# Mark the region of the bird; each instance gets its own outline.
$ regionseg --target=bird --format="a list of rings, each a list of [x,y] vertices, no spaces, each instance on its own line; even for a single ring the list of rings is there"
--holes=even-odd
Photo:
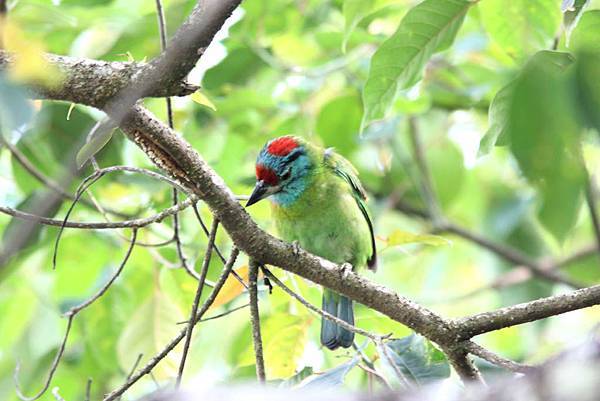
[[[366,193],[358,178],[358,172],[351,163],[332,148],[322,148],[298,136],[287,135],[275,138],[267,142],[258,154],[255,166],[256,184],[247,202],[246,208],[267,197],[271,202],[271,212],[276,231],[281,239],[292,243],[311,253],[342,265],[351,265],[352,270],[366,268],[375,272],[378,264],[373,224],[366,206]],[[322,310],[354,326],[354,311],[352,299],[323,287]],[[354,341],[354,333],[327,319],[322,316],[320,338],[322,345],[331,350],[351,347]]]

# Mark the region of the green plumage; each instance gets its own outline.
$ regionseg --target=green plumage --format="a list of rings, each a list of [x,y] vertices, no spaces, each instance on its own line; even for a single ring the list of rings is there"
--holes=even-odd
[[[372,224],[367,212],[365,203],[366,197],[353,166],[345,159],[330,149],[324,150],[295,137],[301,143],[312,163],[305,177],[306,182],[305,189],[292,203],[284,206],[272,201],[273,216],[280,238],[291,242],[296,240],[304,250],[338,263],[350,263],[355,269],[366,267],[376,270],[376,254]],[[335,316],[353,325],[354,319],[352,301],[326,288],[323,294],[323,309]],[[355,333],[345,330],[329,320],[323,319],[321,331],[321,341],[327,348],[351,347]]]

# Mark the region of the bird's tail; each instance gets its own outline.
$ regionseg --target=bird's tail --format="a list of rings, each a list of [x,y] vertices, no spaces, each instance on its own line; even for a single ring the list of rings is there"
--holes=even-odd
[[[354,333],[343,328],[326,318],[322,318],[321,329],[321,343],[331,351],[339,347],[348,348],[353,345]],[[328,289],[323,290],[322,306],[323,310],[354,326],[354,316],[352,300],[344,296],[338,294]]]

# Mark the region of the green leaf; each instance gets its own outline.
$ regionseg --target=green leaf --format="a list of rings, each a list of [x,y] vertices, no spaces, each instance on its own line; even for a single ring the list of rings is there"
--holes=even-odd
[[[577,93],[576,100],[579,106],[578,109],[581,113],[585,124],[596,129],[597,133],[600,134],[600,81],[598,78],[598,67],[600,64],[600,53],[596,52],[587,52],[583,51],[578,54],[578,59],[575,69],[575,80]]]
[[[507,145],[509,141],[508,122],[510,107],[515,86],[515,81],[511,81],[497,92],[490,105],[489,112],[489,127],[480,144],[479,155],[485,155],[495,146],[502,146]],[[572,65],[574,60],[572,55],[568,53],[552,51],[540,51],[532,57],[529,63],[544,63],[554,67],[559,71],[563,71],[571,65]]]
[[[549,48],[559,27],[561,16],[560,10],[555,0],[486,0],[479,3],[483,26],[492,40],[499,45],[500,49],[512,57],[519,59],[534,51]]]
[[[445,355],[431,344],[431,343],[420,336],[413,334],[412,335],[399,339],[386,342],[378,347],[380,358],[386,368],[387,374],[391,382],[402,383],[407,381],[411,384],[421,386],[431,382],[447,378],[450,374],[450,367]],[[402,374],[402,378],[398,378],[398,371]]]
[[[76,163],[79,168],[83,167],[86,162],[106,146],[112,137],[115,128],[110,128],[101,123],[96,130],[92,135],[89,141],[81,147],[76,156]]]
[[[393,103],[398,91],[413,86],[420,78],[422,69],[433,54],[446,49],[453,41],[472,3],[465,0],[425,0],[410,10],[402,20],[396,32],[382,44],[372,57],[369,74],[363,92],[363,101],[365,110],[362,123],[362,130],[373,120],[384,118]]]
[[[215,90],[226,85],[241,85],[245,83],[250,79],[262,68],[267,65],[252,49],[245,47],[239,47],[231,50],[225,58],[216,66],[206,71],[202,81],[202,87],[208,90]]]
[[[313,367],[307,366],[295,374],[291,377],[283,381],[279,385],[279,387],[284,388],[291,388],[301,383],[305,379],[309,377],[314,374]]]
[[[529,62],[516,82],[510,106],[509,129],[511,150],[527,180],[538,189],[540,204],[538,215],[541,222],[559,241],[563,241],[570,230],[575,225],[580,203],[580,197],[584,176],[580,146],[581,126],[578,119],[568,73],[564,72],[561,64],[547,62],[547,58],[541,57]]]
[[[479,149],[479,156],[489,153],[494,146],[506,144],[507,136],[507,127],[509,107],[515,83],[511,81],[497,92],[490,105],[488,114],[489,122],[489,127],[481,141]]]
[[[198,90],[191,95],[191,99],[195,102],[208,108],[214,111],[217,111],[216,107],[212,102],[205,94]]]
[[[573,31],[570,42],[570,47],[577,50],[588,51],[592,51],[600,54],[600,10],[592,10],[584,13],[581,18],[577,26]]]
[[[317,375],[314,375],[304,380],[305,381],[298,386],[305,389],[308,388],[323,388],[338,387],[343,385],[345,377],[351,369],[357,365],[360,360],[359,356],[357,354],[352,360],[322,373]]]
[[[388,236],[387,245],[388,247],[395,246],[410,244],[415,243],[420,243],[428,245],[436,246],[445,245],[450,245],[451,241],[443,237],[435,235],[427,234],[414,234],[400,230],[395,230]]]
[[[182,312],[159,288],[155,288],[151,295],[132,315],[131,319],[121,334],[118,341],[117,350],[119,364],[122,370],[127,372],[131,369],[139,354],[144,354],[141,363],[143,365],[161,350],[182,328],[177,323],[186,320]],[[159,364],[153,371],[158,378],[171,378],[176,375],[181,355],[181,347],[176,347]]]
[[[353,31],[361,20],[369,14],[372,10],[375,0],[345,0],[343,6],[343,13],[345,20],[345,24],[344,35],[342,45],[342,51],[345,52],[346,50],[347,43]]]
[[[347,155],[357,147],[357,136],[359,132],[362,113],[362,107],[358,93],[336,97],[322,107],[317,116],[315,129],[317,133],[323,140],[325,146],[335,148],[343,154]]]
[[[563,12],[563,25],[565,29],[566,45],[569,46],[570,38],[572,32],[577,25],[582,15],[583,11],[589,2],[589,0],[563,0],[561,7],[561,11]]]

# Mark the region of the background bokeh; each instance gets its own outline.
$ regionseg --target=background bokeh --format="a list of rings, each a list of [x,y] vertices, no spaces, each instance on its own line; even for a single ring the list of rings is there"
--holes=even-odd
[[[584,165],[597,186],[600,157],[599,137],[593,122],[579,126],[577,114],[585,108],[585,90],[572,92],[571,81],[552,80],[573,61],[561,62],[566,52],[591,64],[578,66],[579,78],[593,80],[600,70],[593,58],[600,42],[600,1],[592,0],[569,36],[564,28],[559,0],[484,0],[471,7],[451,47],[433,56],[417,84],[399,92],[385,114],[368,119],[363,93],[372,55],[395,31],[404,14],[418,2],[405,0],[344,1],[340,0],[244,0],[190,76],[190,82],[202,85],[201,96],[173,99],[175,128],[239,195],[249,194],[254,182],[254,159],[264,143],[276,135],[295,134],[338,151],[355,164],[367,189],[381,256],[380,271],[367,277],[447,317],[458,317],[572,290],[568,284],[542,279],[470,235],[522,255],[538,267],[560,270],[568,281],[590,286],[600,280],[600,258],[593,250],[595,238],[584,194]],[[30,393],[40,386],[62,338],[66,322],[60,313],[89,297],[105,282],[125,254],[129,232],[66,229],[60,242],[56,271],[51,268],[57,228],[39,227],[34,237],[0,268],[0,399],[16,400],[12,375],[18,361],[23,387]],[[164,347],[186,321],[197,283],[181,267],[174,244],[162,248],[137,246],[122,275],[106,295],[76,318],[64,358],[53,381],[67,400],[81,399],[89,376],[95,398],[121,384],[140,353],[144,362]],[[161,51],[154,2],[143,0],[19,0],[11,2],[8,17],[13,34],[4,36],[5,43],[66,55],[122,61],[151,59]],[[57,102],[24,100],[18,84],[20,77],[2,77],[3,135],[44,175],[57,179],[65,174],[85,136],[102,114],[88,107]],[[284,380],[307,367],[317,372],[348,362],[353,352],[323,350],[318,343],[319,318],[276,288],[271,295],[261,286],[260,302],[268,380]],[[255,375],[248,308],[198,325],[185,378],[188,383],[208,383],[254,379]],[[600,311],[594,308],[482,335],[477,341],[504,356],[529,363],[540,362],[566,347],[584,340],[600,319]],[[142,176],[119,174],[104,177],[90,190],[101,204],[130,215],[148,216],[171,205],[171,188]],[[23,210],[51,191],[24,169],[8,148],[0,146],[0,204]],[[144,154],[118,132],[97,156],[100,166],[125,165],[154,168]],[[181,236],[188,261],[198,270],[207,242],[191,210],[180,213]],[[150,376],[142,380],[125,399],[166,384],[176,375],[180,349],[176,349]],[[356,324],[377,334],[410,335],[409,329],[359,305]],[[247,304],[247,294],[233,281],[208,315],[214,315]],[[169,32],[174,32],[196,1],[164,0]],[[300,279],[273,269],[287,284],[316,306],[320,304],[320,289]],[[171,219],[140,231],[141,241],[152,244],[172,238]],[[414,149],[414,136],[419,138],[435,198],[430,200]],[[259,203],[249,211],[263,229],[272,230],[267,203]],[[103,221],[101,213],[79,204],[70,220]],[[0,214],[3,243],[19,228],[19,221]],[[353,368],[346,381],[350,388],[367,388],[365,371]],[[496,94],[510,82],[516,95],[489,111]],[[144,104],[166,121],[164,99],[145,99]],[[61,199],[47,215],[62,218],[71,202]],[[86,167],[66,183],[70,193],[92,169]],[[214,257],[208,279],[216,280],[223,265]],[[227,252],[232,244],[222,231],[216,241]],[[35,67],[16,71],[26,77],[40,73]],[[377,360],[377,350],[370,344],[364,351]],[[242,275],[247,269],[243,256],[236,265]],[[211,213],[201,204],[201,215],[209,222]],[[537,53],[554,48],[562,53]]]

